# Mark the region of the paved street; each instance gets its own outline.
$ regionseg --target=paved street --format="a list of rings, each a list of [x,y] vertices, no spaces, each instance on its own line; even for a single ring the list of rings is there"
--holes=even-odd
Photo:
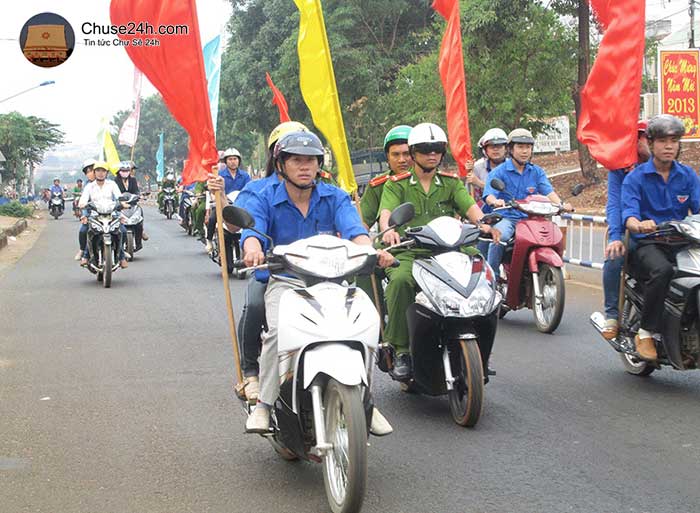
[[[178,225],[148,208],[146,228],[151,238],[128,269],[115,272],[112,289],[104,289],[72,259],[77,249],[78,223],[67,215],[49,223],[35,246],[10,270],[0,276],[0,512],[92,513],[327,512],[320,465],[282,462],[263,438],[243,434],[244,419],[233,393],[233,366],[219,269],[204,254],[202,245],[185,235]],[[589,326],[588,315],[603,302],[597,289],[569,285],[564,321],[553,337],[537,334],[529,311],[510,313],[500,325],[492,363],[498,373],[487,387],[484,413],[476,429],[459,428],[450,418],[446,399],[405,395],[383,374],[376,380],[375,399],[396,429],[393,436],[371,440],[365,513],[622,513],[688,513],[700,511],[700,372],[681,373],[663,370],[646,379],[625,375],[616,355]],[[244,283],[232,280],[234,303],[239,310]]]

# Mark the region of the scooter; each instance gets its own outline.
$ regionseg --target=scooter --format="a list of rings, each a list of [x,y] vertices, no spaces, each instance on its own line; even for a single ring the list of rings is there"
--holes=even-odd
[[[226,255],[228,260],[229,274],[236,279],[243,279],[247,276],[233,266],[234,260],[240,260],[241,256],[240,240],[241,236],[241,231],[240,229],[235,232],[231,231],[225,223],[224,226],[224,240],[228,242]],[[220,254],[218,230],[215,230],[211,241],[213,249],[209,255],[213,262],[220,266],[221,264],[221,258]],[[233,205],[240,191],[233,191],[227,195],[228,204]],[[212,203],[211,208],[210,216],[216,216],[215,206]]]
[[[49,204],[49,211],[52,216],[57,220],[64,212],[64,198],[62,193],[53,192],[50,199]]]
[[[137,251],[135,246],[136,230],[139,224],[143,222],[143,210],[138,204],[139,196],[134,194],[125,193],[123,197],[129,198],[126,200],[129,204],[129,209],[122,209],[122,215],[125,219],[124,224],[127,231],[126,237],[123,242],[126,255],[128,261],[133,261],[135,252]]]
[[[643,283],[626,260],[623,272],[623,281],[618,336],[608,341],[614,350],[618,352],[626,372],[638,376],[647,376],[664,366],[669,366],[676,370],[700,369],[700,215],[692,215],[681,221],[672,221],[660,224],[654,233],[649,234],[649,238],[658,237],[657,243],[661,245],[687,245],[677,255],[674,275],[666,293],[663,316],[663,330],[661,340],[655,340],[658,357],[657,362],[649,362],[641,359],[637,353],[634,338],[640,327],[643,304]],[[590,322],[601,335],[605,325],[605,316],[599,312],[594,312],[590,318]]]
[[[496,332],[497,314],[502,298],[496,287],[494,273],[481,254],[468,255],[460,249],[476,244],[480,237],[478,226],[463,223],[453,217],[441,216],[424,226],[407,228],[401,243],[388,247],[388,251],[403,248],[417,248],[429,250],[431,255],[413,260],[412,275],[419,289],[414,302],[406,311],[409,329],[409,343],[412,365],[410,378],[403,381],[403,390],[435,396],[448,395],[450,412],[454,421],[461,426],[474,427],[481,416],[487,362],[483,361],[480,347],[491,349]],[[378,360],[379,368],[394,378],[391,372],[395,355],[391,345],[381,344]],[[389,222],[389,228],[408,222],[413,216],[413,205],[407,203],[398,207]],[[491,225],[500,220],[500,214],[488,214],[481,221]]]
[[[121,196],[118,202],[106,199],[88,203],[86,207],[89,211],[88,220],[88,238],[87,242],[88,256],[87,269],[97,276],[97,281],[102,282],[105,288],[111,287],[112,273],[119,268],[118,256],[122,242],[121,229],[121,206],[119,202],[126,202],[131,199],[126,196]]]
[[[522,200],[510,200],[507,206],[493,209],[494,213],[506,209],[513,209],[525,213],[528,217],[518,221],[513,239],[500,242],[506,247],[502,262],[499,285],[505,298],[499,315],[502,319],[507,312],[527,308],[532,309],[536,326],[539,331],[545,333],[553,333],[559,325],[563,315],[565,303],[565,285],[563,273],[563,263],[564,242],[561,230],[550,218],[563,212],[563,206],[552,203],[547,197],[540,195],[532,195]],[[505,192],[505,183],[499,179],[493,179],[490,186],[501,192]],[[572,197],[580,194],[584,187],[581,183],[572,188]]]
[[[335,513],[359,512],[363,502],[367,476],[367,442],[372,409],[370,390],[371,373],[379,336],[379,317],[371,299],[360,289],[348,283],[357,275],[373,273],[377,260],[376,251],[370,246],[362,246],[324,233],[268,250],[267,264],[241,270],[248,271],[267,269],[278,279],[287,280],[297,287],[284,292],[281,298],[278,341],[280,394],[272,409],[271,430],[263,435],[281,457],[288,460],[305,459],[323,464],[325,490],[330,508]],[[221,214],[228,223],[255,231],[272,242],[268,236],[255,230],[253,217],[243,209],[227,205]],[[249,405],[246,401],[243,408],[249,413]]]

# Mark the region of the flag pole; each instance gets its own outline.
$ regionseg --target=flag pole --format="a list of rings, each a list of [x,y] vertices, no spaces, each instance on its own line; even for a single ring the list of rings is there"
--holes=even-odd
[[[224,197],[224,190],[219,190],[214,194],[216,206],[217,233],[219,241],[219,254],[221,271],[225,293],[229,324],[229,329],[233,347],[234,361],[237,379],[238,383],[242,383],[243,379],[240,362],[239,346],[235,324],[235,318],[232,304],[226,254],[227,250],[224,240],[224,233],[222,211],[225,204]],[[217,166],[213,166],[212,173],[217,174]]]

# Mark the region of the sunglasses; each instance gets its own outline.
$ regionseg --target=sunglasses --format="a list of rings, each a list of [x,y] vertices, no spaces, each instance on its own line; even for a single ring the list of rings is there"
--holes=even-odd
[[[439,153],[445,153],[445,144],[440,142],[436,143],[419,143],[414,146],[415,151],[422,154]]]

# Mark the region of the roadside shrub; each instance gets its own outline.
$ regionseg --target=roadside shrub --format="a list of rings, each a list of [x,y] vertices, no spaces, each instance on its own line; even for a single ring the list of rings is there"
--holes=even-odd
[[[0,215],[5,216],[22,218],[26,218],[32,216],[32,208],[27,206],[22,205],[20,202],[15,200],[3,205],[0,205]]]

